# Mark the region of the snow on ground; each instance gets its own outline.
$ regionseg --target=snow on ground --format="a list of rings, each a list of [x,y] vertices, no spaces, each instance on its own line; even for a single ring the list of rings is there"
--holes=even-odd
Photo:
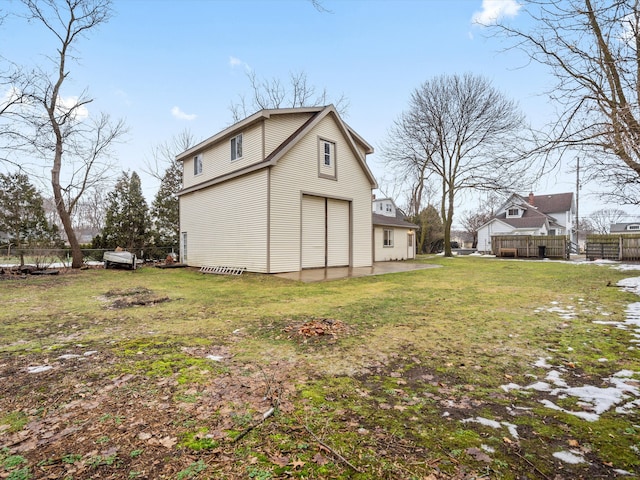
[[[553,357],[541,357],[534,363],[535,367],[549,370],[543,380],[535,377],[536,381],[526,386],[511,383],[500,386],[506,392],[517,390],[534,391],[548,394],[540,402],[548,408],[566,413],[591,422],[598,420],[602,414],[614,408],[617,413],[629,413],[640,407],[640,388],[637,381],[634,377],[640,373],[627,370],[622,370],[600,381],[600,386],[589,385],[573,386],[569,384],[570,380],[564,378],[568,372],[564,365],[552,365]],[[632,336],[631,344],[640,344],[640,302],[629,304],[626,310],[626,319],[622,322],[595,320],[594,324],[611,325],[617,328],[630,331]],[[555,314],[564,320],[574,320],[580,312],[589,312],[584,307],[584,299],[578,299],[579,309],[571,305],[562,307],[558,302],[551,302],[551,306],[546,308],[542,307],[535,310],[536,313],[548,312]],[[626,290],[640,295],[640,276],[621,280],[617,285]],[[570,397],[577,399],[575,410],[568,410],[558,405],[547,397],[555,397],[560,400]],[[640,265],[620,265],[616,264],[615,268],[622,270],[640,270]],[[566,455],[562,460],[570,463],[570,452],[558,452],[558,455]],[[598,307],[598,315],[609,316],[609,312],[604,312]],[[607,261],[599,261],[598,263],[609,265],[615,262]],[[598,362],[608,362],[607,358],[599,358]]]
[[[517,440],[519,437],[517,430],[517,426],[511,423],[507,422],[500,422],[482,417],[474,417],[461,420],[462,423],[478,423],[495,429],[499,429],[503,427],[506,427],[508,431],[513,438]]]

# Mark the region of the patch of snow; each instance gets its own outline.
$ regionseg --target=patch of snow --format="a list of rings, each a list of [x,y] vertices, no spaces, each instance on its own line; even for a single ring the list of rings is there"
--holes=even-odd
[[[485,444],[481,444],[480,448],[485,451],[489,453],[495,453],[495,449],[492,447]]]
[[[545,361],[553,359],[551,358],[553,357],[544,357],[546,358],[541,358],[534,363],[534,366],[540,368],[552,368],[552,366]]]
[[[636,264],[620,264],[613,267],[612,268],[617,270],[624,271],[629,271],[640,270],[640,265]]]
[[[64,354],[56,358],[59,360],[63,360],[76,358],[80,358],[82,356],[75,354]]]
[[[461,420],[462,423],[468,423],[472,422],[475,423],[479,423],[482,425],[487,426],[491,428],[498,429],[504,426],[506,427],[513,438],[518,439],[517,426],[513,424],[506,422],[500,422],[482,417],[474,417],[470,418]]]
[[[621,475],[632,475],[632,473],[622,469],[614,469],[613,471],[618,474]]]
[[[586,463],[585,459],[579,452],[575,451],[561,451],[553,453],[553,457],[554,457],[566,463],[573,464]]]
[[[92,350],[93,351],[88,351],[83,354],[85,357],[94,355],[98,353],[98,351]]]
[[[548,383],[540,381],[532,384],[525,388],[529,389],[542,392],[547,392],[551,391],[551,387]]]
[[[497,429],[501,427],[501,426],[500,422],[493,420],[488,419],[481,417],[474,417],[472,418],[464,419],[463,418],[462,423],[471,423],[469,422],[479,423],[485,426],[488,426],[492,428]]]
[[[599,415],[593,413],[583,412],[576,412],[567,410],[560,407],[554,403],[549,400],[544,399],[540,402],[547,407],[553,410],[560,411],[564,413],[570,414],[583,419],[587,421],[592,422],[599,420]]]
[[[219,362],[225,359],[223,358],[225,357],[218,355],[207,355],[206,358],[211,360],[214,361]]]
[[[599,358],[597,361],[601,363],[605,363],[609,361],[607,358]]]
[[[44,365],[40,366],[37,366],[27,367],[27,372],[30,373],[39,373],[47,371],[53,369],[53,367],[49,365]]]
[[[511,390],[517,390],[521,388],[521,386],[517,384],[513,383],[510,383],[506,385],[502,385],[501,387],[505,392],[509,392]]]

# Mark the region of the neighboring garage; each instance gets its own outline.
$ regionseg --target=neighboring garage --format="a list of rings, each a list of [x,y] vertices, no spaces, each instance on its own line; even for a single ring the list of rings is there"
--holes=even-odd
[[[302,269],[344,266],[350,266],[351,250],[351,234],[350,201],[303,194],[302,203],[302,238],[301,247]]]

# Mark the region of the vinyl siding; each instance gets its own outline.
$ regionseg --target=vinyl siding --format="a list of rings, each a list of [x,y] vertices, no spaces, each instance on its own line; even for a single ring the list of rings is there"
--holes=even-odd
[[[351,202],[352,228],[352,267],[371,266],[372,260],[371,185],[354,154],[343,137],[332,116],[328,115],[296,144],[272,169],[271,194],[271,272],[298,271],[301,267],[300,249],[301,241],[302,193],[309,193],[322,197],[335,198]],[[318,137],[336,142],[337,180],[318,178]]]
[[[267,272],[267,178],[268,173],[266,169],[212,187],[184,195],[180,197],[180,224],[181,232],[187,232],[188,250],[187,264],[191,266],[213,266],[217,265],[243,267],[255,272]]]
[[[408,239],[407,238],[409,229],[405,228],[374,226],[374,243],[375,247],[374,257],[374,261],[378,262],[385,261],[404,260],[408,259],[409,255]],[[393,230],[393,247],[384,247],[384,229],[389,229]]]
[[[201,175],[193,176],[193,157],[185,160],[183,170],[183,189],[240,169],[263,160],[262,137],[262,125],[259,123],[249,127],[241,132],[243,136],[242,143],[242,150],[243,156],[239,159],[231,161],[231,138],[236,135],[233,135],[221,140],[210,148],[200,153],[203,155],[203,170]]]
[[[307,121],[313,114],[311,113],[299,113],[297,114],[284,114],[272,116],[264,122],[265,138],[265,157],[267,157],[293,133]]]

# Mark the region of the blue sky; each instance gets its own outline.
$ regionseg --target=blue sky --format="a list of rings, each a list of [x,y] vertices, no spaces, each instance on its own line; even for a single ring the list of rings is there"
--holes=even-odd
[[[122,168],[140,172],[146,196],[153,199],[158,184],[142,173],[145,158],[149,159],[153,147],[187,128],[200,141],[233,123],[229,105],[250,92],[246,71],[254,71],[259,78],[286,80],[291,72],[305,72],[310,84],[326,89],[330,97],[346,96],[350,104],[345,120],[380,152],[391,124],[407,106],[411,91],[435,75],[470,72],[484,75],[508,97],[517,100],[530,122],[541,126],[552,111],[542,92],[554,82],[541,67],[528,64],[523,54],[502,51],[505,46],[472,21],[475,15],[503,15],[513,22],[524,21],[514,0],[395,0],[391,1],[323,0],[327,12],[320,12],[307,0],[179,0],[114,0],[114,17],[78,44],[78,62],[70,64],[71,80],[64,88],[63,97],[77,97],[86,87],[95,101],[88,106],[90,115],[105,111],[115,118],[125,118],[130,130],[126,143],[117,147],[117,158]],[[4,55],[19,63],[46,63],[43,55],[55,48],[51,35],[36,24],[25,24],[24,20],[10,17],[0,29],[0,43]],[[550,177],[533,188],[537,194],[575,190],[575,176],[567,174]],[[581,215],[602,207],[595,199],[586,199],[587,188],[581,193]],[[381,181],[386,170],[378,153],[368,158],[374,174]],[[16,1],[3,5],[6,10],[22,8]],[[467,202],[462,209],[473,207]]]

